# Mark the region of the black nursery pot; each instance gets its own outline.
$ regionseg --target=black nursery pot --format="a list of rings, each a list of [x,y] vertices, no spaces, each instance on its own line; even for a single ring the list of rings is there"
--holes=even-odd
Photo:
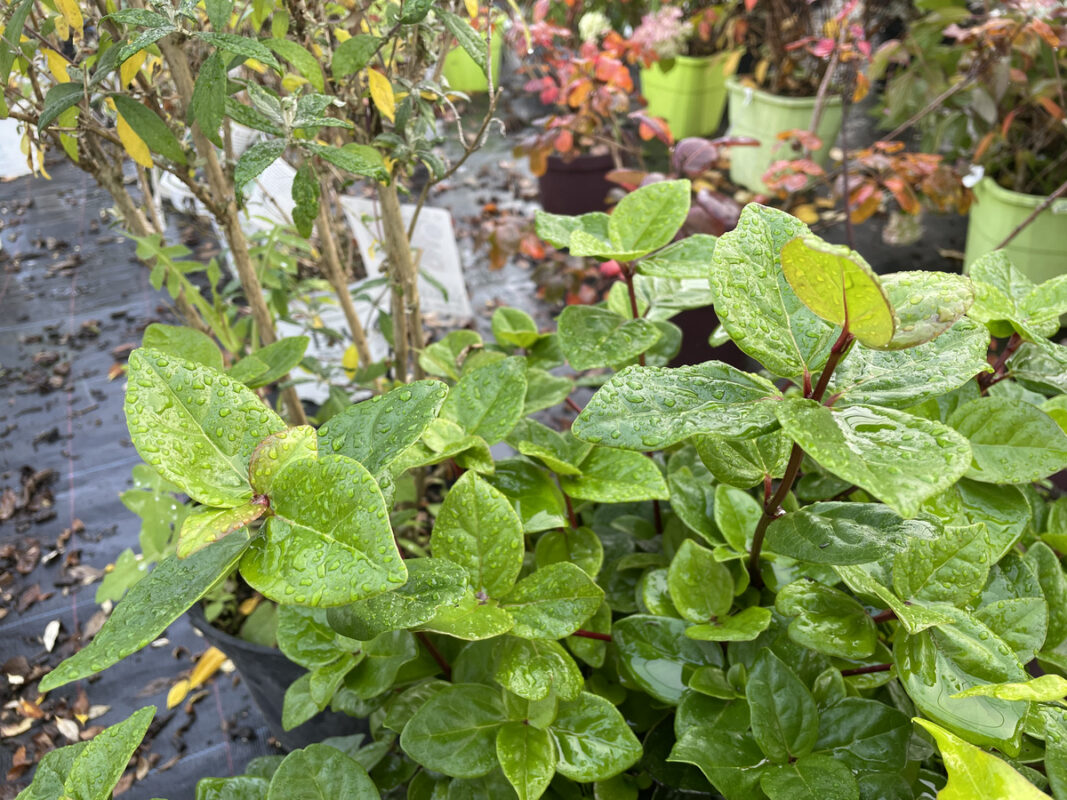
[[[545,211],[556,214],[573,215],[606,210],[608,193],[616,186],[607,180],[606,175],[615,168],[614,159],[609,155],[580,155],[569,162],[558,156],[548,156],[546,172],[539,177],[539,188],[542,207]]]
[[[201,607],[195,604],[188,612],[190,622],[210,644],[222,651],[232,662],[248,688],[253,701],[265,720],[272,736],[288,751],[298,749],[332,736],[345,736],[357,733],[369,735],[368,721],[337,712],[324,711],[296,728],[285,732],[282,726],[282,711],[284,694],[289,685],[306,672],[302,667],[292,662],[279,650],[243,640],[228,634],[212,626],[207,620]]]

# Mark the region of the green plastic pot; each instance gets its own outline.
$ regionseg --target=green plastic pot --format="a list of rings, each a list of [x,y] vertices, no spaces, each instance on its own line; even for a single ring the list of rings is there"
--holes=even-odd
[[[993,250],[1045,200],[1044,196],[1023,194],[1003,188],[990,177],[985,177],[974,187],[975,201],[970,210],[965,256],[965,270],[979,257]],[[1056,201],[1013,239],[1005,249],[1015,266],[1037,284],[1067,272],[1067,198]]]
[[[716,131],[721,121],[726,101],[726,69],[730,61],[730,52],[700,57],[678,56],[672,59],[654,63],[640,71],[642,92],[648,103],[646,111],[649,115],[666,119],[675,138],[707,135]]]
[[[815,97],[798,98],[777,96],[759,89],[745,86],[732,77],[726,81],[729,99],[730,136],[746,136],[760,140],[759,147],[735,147],[730,150],[731,161],[730,176],[732,181],[754,192],[769,192],[761,177],[775,160],[794,158],[794,151],[777,139],[779,133],[795,129],[807,130],[810,124],[815,104]],[[813,154],[813,160],[825,167],[829,158],[829,151],[840,131],[843,119],[840,97],[827,97],[816,131],[824,146]]]
[[[450,50],[446,56],[443,67],[443,73],[451,89],[468,94],[487,92],[489,85],[487,76],[466,51],[458,45]],[[495,32],[490,46],[491,70],[494,80],[494,86],[498,85],[502,55],[503,32]]]

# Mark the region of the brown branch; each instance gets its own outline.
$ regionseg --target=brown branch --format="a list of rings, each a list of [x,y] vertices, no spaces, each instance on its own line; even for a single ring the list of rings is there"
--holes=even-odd
[[[1006,247],[1044,211],[1050,207],[1054,201],[1067,192],[1067,180],[1055,190],[1024,220],[998,245],[996,249],[1002,249]]]
[[[841,670],[841,674],[843,677],[876,673],[889,671],[894,666],[888,662],[883,664],[879,664]]]
[[[451,680],[451,668],[448,662],[432,642],[429,637],[425,632],[417,631],[416,636],[429,652],[443,672],[446,680]]]

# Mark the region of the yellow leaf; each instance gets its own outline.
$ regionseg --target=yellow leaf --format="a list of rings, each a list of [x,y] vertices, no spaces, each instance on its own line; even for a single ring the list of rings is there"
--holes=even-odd
[[[147,51],[142,49],[125,61],[120,68],[120,74],[121,84],[124,88],[131,83],[139,72],[147,57]]]
[[[759,84],[763,84],[767,74],[770,64],[769,60],[763,58],[757,65],[754,71],[754,77],[758,85]]]
[[[810,204],[803,204],[796,207],[792,210],[792,214],[807,225],[812,225],[819,221],[819,217],[814,205]]]
[[[188,681],[190,689],[198,687],[211,677],[222,665],[228,658],[219,648],[211,647],[201,656],[193,670]]]
[[[369,87],[372,100],[381,114],[391,121],[395,121],[395,98],[390,81],[384,74],[371,68],[368,72]]]
[[[167,697],[167,708],[170,709],[175,707],[183,701],[191,688],[188,680],[182,679],[177,682],[169,691]]]
[[[342,365],[346,372],[347,377],[351,380],[355,379],[355,374],[359,364],[359,358],[357,349],[354,345],[350,345],[345,351],[342,358]]]
[[[341,28],[336,28],[332,31],[339,44],[351,38],[351,34],[345,30]]]
[[[296,93],[297,89],[301,86],[308,83],[308,81],[302,77],[294,74],[286,74],[282,80],[282,86],[287,92]]]
[[[49,48],[42,48],[47,61],[49,70],[59,83],[64,83],[71,81],[67,68],[67,63],[59,53]]]
[[[54,21],[56,34],[60,41],[67,41],[70,37],[70,27],[67,21],[62,16],[54,17]]]
[[[477,16],[479,8],[477,0],[464,0],[465,5],[468,15],[473,19]]]
[[[152,159],[149,149],[145,143],[129,125],[120,113],[117,118],[117,132],[125,150],[136,163],[147,168],[152,167]]]
[[[55,4],[60,13],[69,26],[81,34],[83,29],[83,18],[77,0],[56,0]]]
[[[245,61],[245,65],[260,74],[265,74],[267,70],[266,65],[256,59],[250,58]]]
[[[724,74],[728,77],[734,75],[736,72],[744,51],[740,49],[737,49],[729,53],[723,63],[723,68]]]
[[[238,608],[241,615],[246,616],[251,614],[259,604],[263,597],[259,595],[255,595],[248,598],[241,603]]]

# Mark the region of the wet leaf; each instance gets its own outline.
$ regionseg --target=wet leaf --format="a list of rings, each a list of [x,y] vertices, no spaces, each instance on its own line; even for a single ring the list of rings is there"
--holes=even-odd
[[[1067,467],[1067,435],[1049,415],[1034,406],[1001,396],[989,396],[972,401],[958,408],[949,418],[948,423],[970,441],[974,461],[967,474],[969,478],[988,483],[1022,483],[1042,479]]]
[[[601,367],[622,365],[636,358],[657,343],[661,336],[660,330],[650,321],[644,318],[632,319],[605,308],[590,306],[571,305],[566,307],[560,314],[557,321],[560,347],[572,367],[579,371]]]

